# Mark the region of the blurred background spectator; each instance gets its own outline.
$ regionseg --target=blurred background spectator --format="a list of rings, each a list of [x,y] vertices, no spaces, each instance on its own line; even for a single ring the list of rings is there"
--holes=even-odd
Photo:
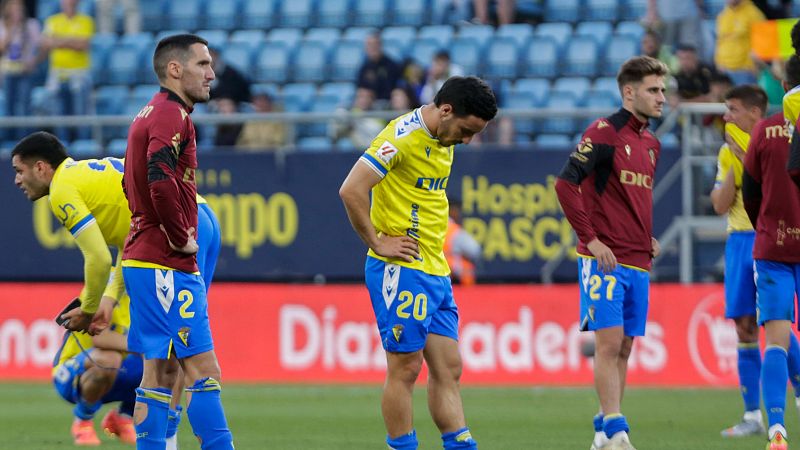
[[[36,67],[36,59],[40,38],[40,27],[38,21],[27,16],[24,3],[20,0],[6,0],[2,5],[2,20],[0,24],[0,70],[2,71],[5,94],[5,115],[10,116],[25,116],[30,114],[30,96],[33,80],[33,72]],[[11,131],[6,134],[6,138],[11,139],[21,138],[26,130]]]
[[[736,85],[756,83],[755,67],[751,57],[751,45],[750,36],[752,25],[757,22],[765,20],[764,14],[749,0],[726,0],[726,6],[716,19],[717,35],[715,58],[715,63],[718,69],[727,73]]]
[[[356,117],[350,118],[339,117],[334,122],[332,126],[332,133],[334,142],[344,138],[348,139],[354,148],[365,150],[371,143],[374,138],[378,135],[387,123],[383,120],[367,117]],[[350,111],[357,112],[366,112],[374,109],[375,102],[375,96],[374,91],[366,88],[358,88],[356,91],[353,104]]]
[[[244,124],[236,142],[237,147],[252,151],[265,150],[273,150],[281,148],[288,144],[288,132],[286,124],[270,120],[259,120],[257,121],[249,121]],[[266,113],[275,112],[273,105],[273,100],[267,93],[256,93],[252,98],[252,105],[255,113]]]
[[[699,55],[703,55],[703,44],[701,23],[705,16],[703,5],[703,0],[648,0],[646,13],[643,22],[646,26],[657,31],[663,38],[663,44],[675,49],[680,45],[684,44],[693,46]]]
[[[212,45],[209,49],[210,54],[212,58],[212,67],[215,73],[215,80],[212,81],[211,90],[211,99],[227,98],[239,103],[251,101],[251,83],[247,77],[241,73],[234,67],[226,63],[225,59],[218,47]]]
[[[711,80],[717,72],[713,66],[700,62],[697,49],[689,45],[681,45],[677,50],[678,70],[675,74],[675,78],[677,82],[677,93],[680,100],[685,101],[703,102],[711,100],[709,97]]]
[[[516,4],[515,0],[498,0],[494,1],[486,0],[473,0],[473,6],[475,14],[475,18],[478,23],[485,24],[490,24],[490,3],[494,3],[497,22],[498,25],[510,24],[514,22]]]
[[[454,284],[459,284],[467,286],[474,285],[476,281],[476,265],[480,261],[482,249],[478,241],[461,227],[461,202],[456,199],[449,199],[449,218],[444,247],[444,252],[451,271],[451,278]]]
[[[226,147],[231,147],[236,145],[238,139],[242,128],[242,124],[222,124],[217,126],[214,142],[215,146]],[[223,115],[229,115],[239,112],[239,106],[237,101],[227,97],[222,97],[214,100],[214,107],[217,113]]]
[[[125,34],[132,34],[141,32],[141,17],[139,0],[95,0],[97,12],[97,18],[98,32],[105,33],[116,33],[117,29],[117,10],[121,5],[123,16],[124,30]]]
[[[380,34],[376,33],[372,33],[365,39],[365,59],[361,67],[358,72],[357,87],[360,89],[368,89],[373,92],[376,100],[383,100],[386,104],[390,98],[392,89],[396,86],[401,77],[401,69],[395,61],[384,53],[383,46]]]
[[[434,56],[426,75],[426,81],[420,93],[420,100],[423,104],[432,102],[435,95],[447,79],[453,76],[461,76],[465,75],[464,69],[458,65],[452,63],[449,52],[445,50],[440,50]]]

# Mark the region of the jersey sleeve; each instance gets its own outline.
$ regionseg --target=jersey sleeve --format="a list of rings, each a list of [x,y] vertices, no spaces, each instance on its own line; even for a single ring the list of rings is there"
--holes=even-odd
[[[382,178],[386,176],[390,170],[402,161],[403,157],[401,149],[404,147],[398,140],[394,139],[392,126],[389,125],[373,140],[369,148],[363,154],[359,159],[364,162]]]
[[[758,123],[753,130],[753,134],[743,164],[742,187],[742,197],[744,208],[753,227],[755,228],[760,209],[762,197],[761,182],[762,184],[762,173],[760,157],[762,152],[761,145],[765,137],[764,128],[762,123]]]
[[[54,183],[51,187],[49,198],[50,207],[52,212],[62,225],[69,231],[72,236],[76,238],[90,225],[97,222],[84,201],[77,188],[70,183]]]
[[[800,86],[797,86],[786,93],[783,98],[783,111],[785,119],[788,121],[791,127],[796,127],[799,114],[800,116]]]

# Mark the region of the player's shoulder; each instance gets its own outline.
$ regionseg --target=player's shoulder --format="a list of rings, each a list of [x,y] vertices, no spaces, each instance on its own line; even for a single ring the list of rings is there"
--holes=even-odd
[[[789,138],[788,133],[787,124],[784,118],[784,114],[779,112],[757,122],[754,126],[751,133],[753,139],[761,140],[767,138],[784,137],[788,139]]]
[[[389,132],[387,137],[391,137],[396,144],[405,143],[408,141],[412,141],[417,137],[419,133],[425,133],[426,129],[422,120],[421,109],[418,108],[399,117],[390,122],[384,131]]]
[[[611,144],[616,138],[618,133],[627,122],[627,118],[623,118],[617,113],[610,116],[599,118],[592,122],[586,129],[584,133],[584,137],[589,137],[593,142],[598,143],[602,142]]]

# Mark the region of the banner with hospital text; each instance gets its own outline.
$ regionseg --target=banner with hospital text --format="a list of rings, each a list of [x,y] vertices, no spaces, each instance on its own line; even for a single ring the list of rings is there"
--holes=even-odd
[[[366,248],[351,228],[338,194],[339,187],[358,157],[359,153],[290,153],[279,156],[271,153],[249,154],[214,152],[199,154],[200,166],[197,172],[198,189],[216,212],[221,225],[222,247],[216,273],[216,280],[243,281],[269,281],[318,280],[353,281],[363,279],[363,267]],[[549,263],[555,280],[569,281],[576,276],[574,235],[559,206],[554,189],[555,178],[567,159],[569,151],[516,151],[486,147],[479,150],[458,147],[451,177],[436,182],[450,197],[463,203],[463,225],[482,246],[482,257],[477,266],[478,281],[530,281],[540,279],[543,267]],[[44,198],[32,205],[13,183],[14,175],[10,161],[0,159],[0,203],[4,212],[0,227],[4,250],[0,255],[0,280],[82,280],[82,255],[69,234],[52,215]],[[655,236],[660,235],[680,212],[680,183],[674,183],[669,191],[660,197],[655,210]],[[663,151],[658,174],[664,174],[677,160],[677,151]]]
[[[209,306],[215,346],[226,382],[304,383],[382,383],[386,361],[364,286],[337,286],[219,283],[211,287]],[[572,286],[502,285],[456,288],[455,295],[460,315],[460,345],[464,368],[463,383],[471,385],[589,385],[592,381],[592,360],[581,355],[581,346],[592,334],[578,333],[578,287]],[[657,284],[652,286],[646,337],[637,339],[629,363],[629,381],[631,385],[736,387],[737,338],[733,322],[724,319],[723,287],[718,284],[677,285]],[[49,380],[53,357],[62,342],[64,330],[55,325],[52,318],[81,289],[78,283],[42,284],[0,283],[0,379]]]

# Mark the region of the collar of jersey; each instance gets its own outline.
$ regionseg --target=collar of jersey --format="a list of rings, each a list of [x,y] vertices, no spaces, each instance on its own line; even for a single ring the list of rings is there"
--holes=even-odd
[[[162,93],[167,93],[167,99],[178,103],[185,109],[190,113],[193,111],[193,108],[188,106],[175,92],[165,87],[161,86],[159,91]]]
[[[433,136],[431,132],[429,130],[424,120],[422,113],[422,107],[418,107],[413,113],[414,115],[418,115],[420,123],[422,128],[431,139],[439,140],[438,139],[438,138]]]
[[[636,116],[625,108],[621,108],[618,113],[619,114],[627,118],[627,124],[631,126],[637,133],[642,133],[647,129],[648,123],[647,121],[643,122],[639,120]]]

